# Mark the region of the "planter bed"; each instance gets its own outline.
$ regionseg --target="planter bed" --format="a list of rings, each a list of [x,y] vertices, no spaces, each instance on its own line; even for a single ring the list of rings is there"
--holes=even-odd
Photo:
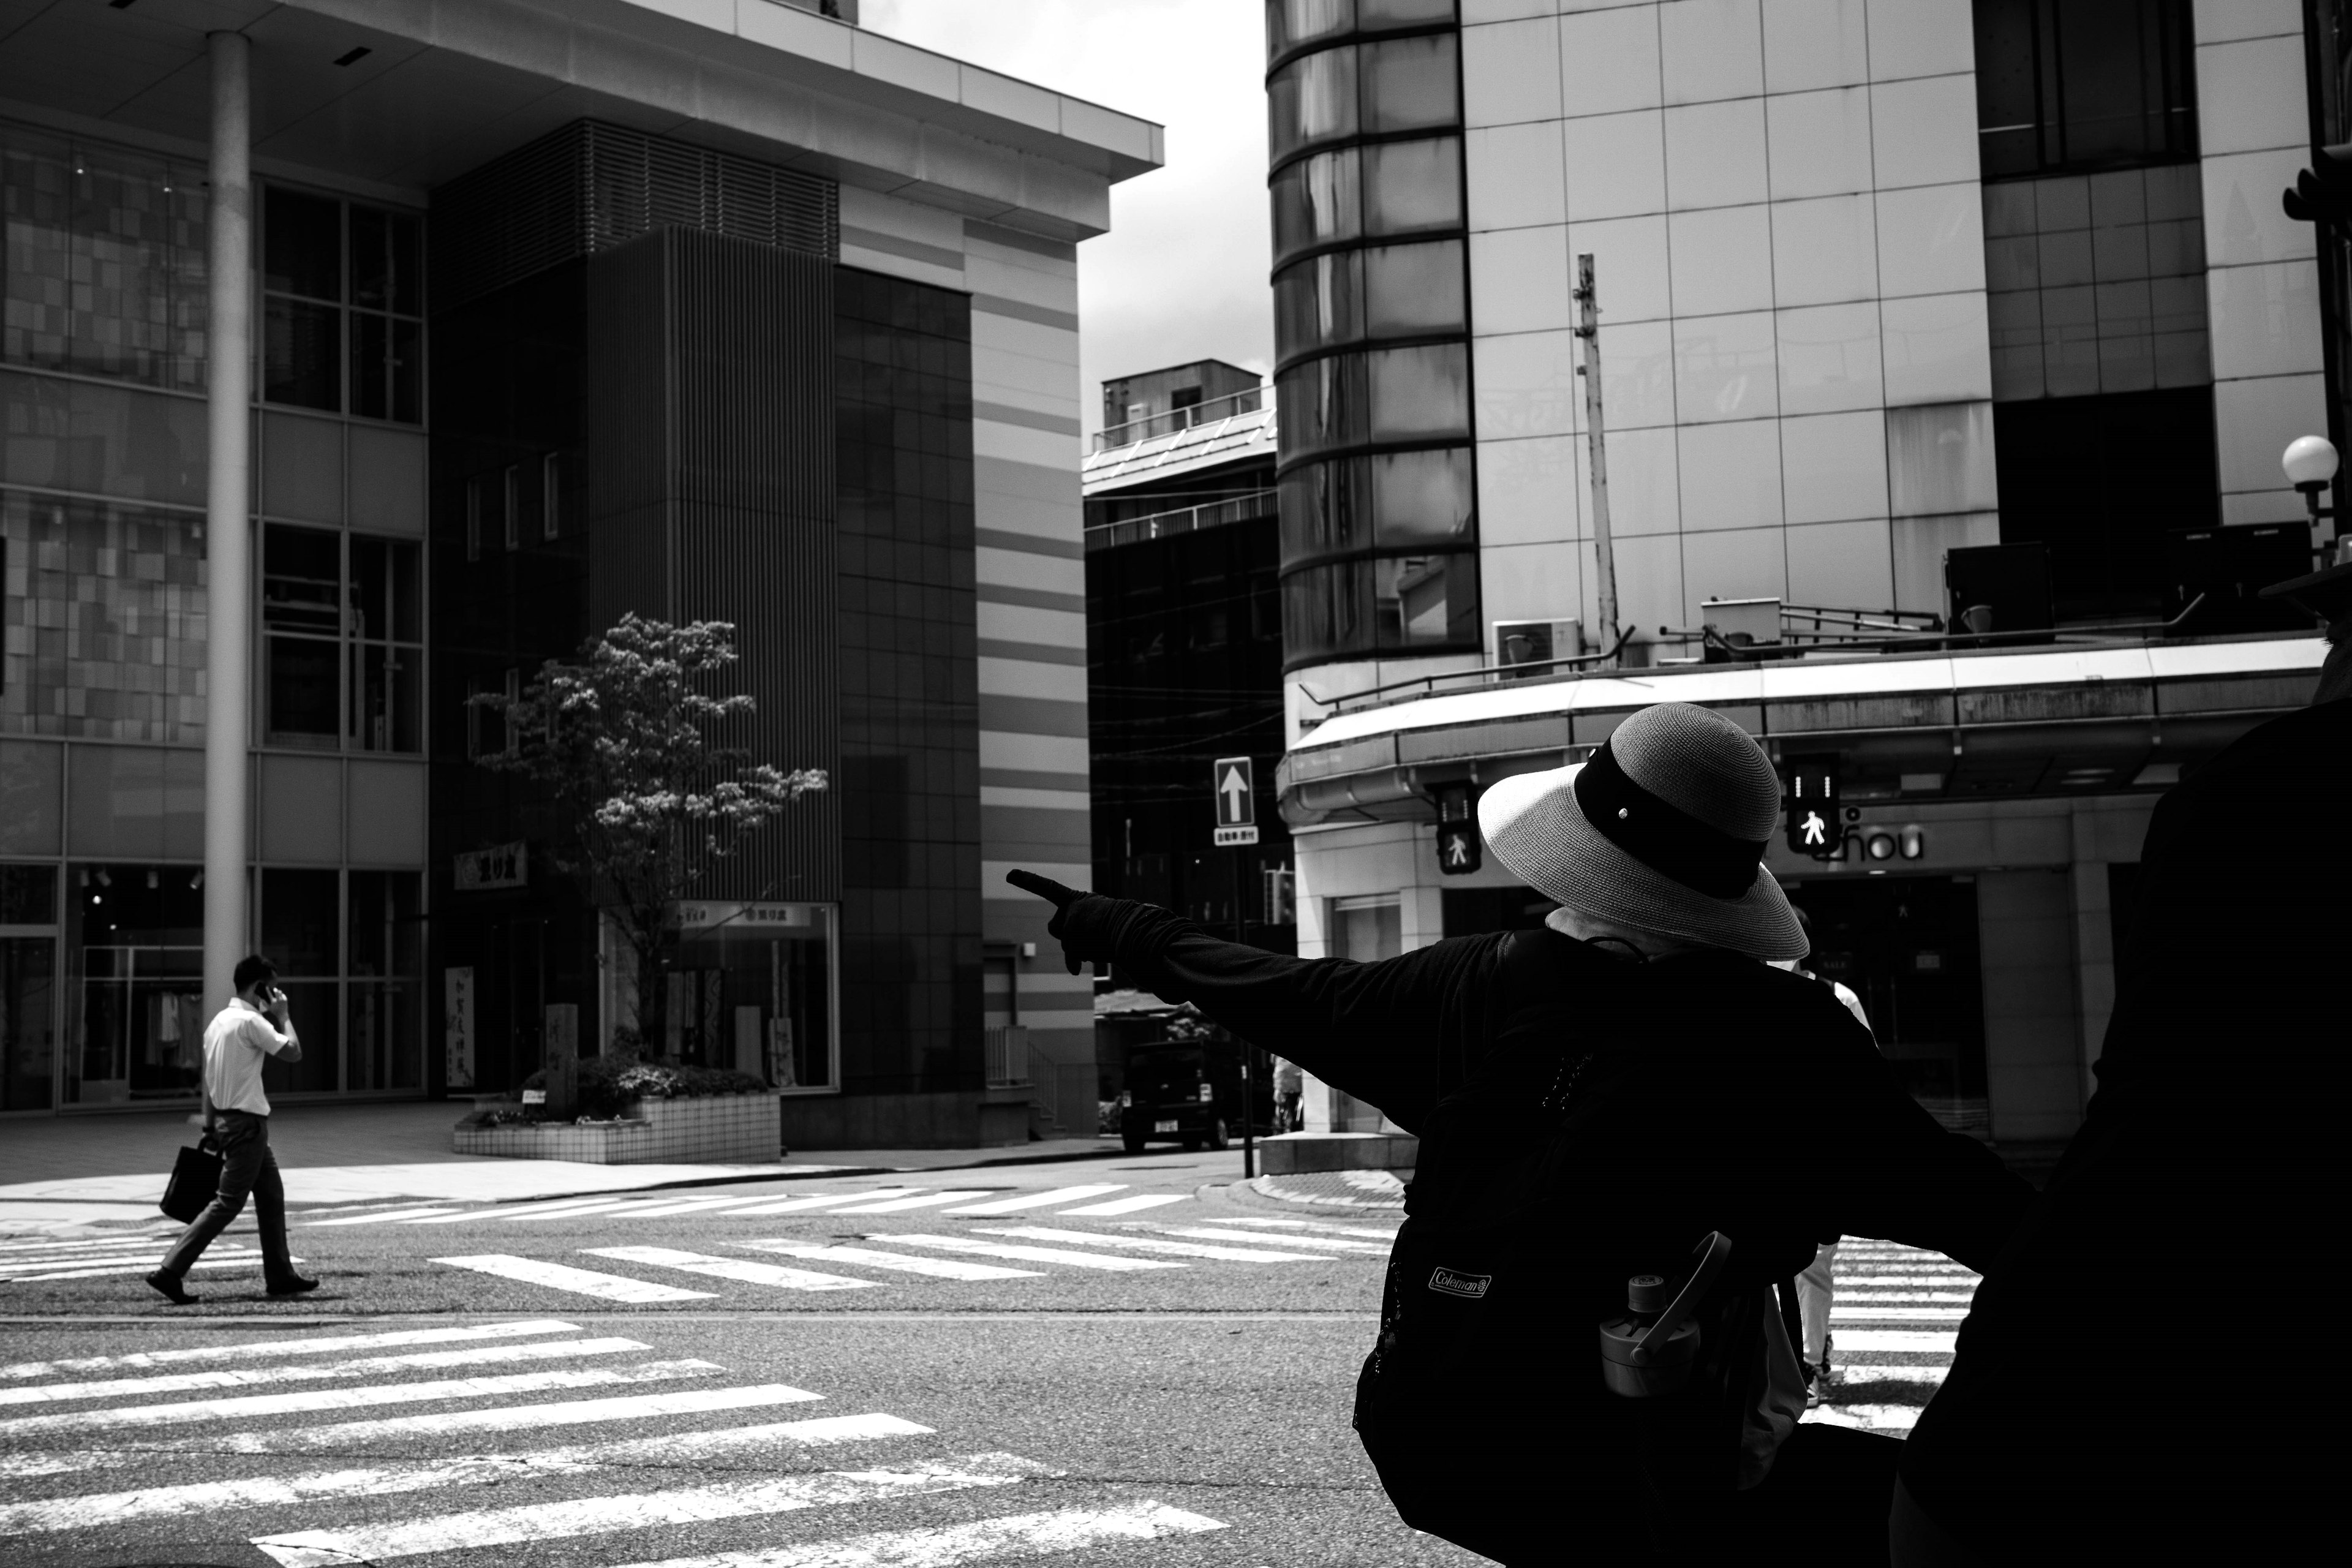
[[[491,1126],[459,1124],[453,1132],[453,1151],[457,1153],[609,1164],[767,1162],[780,1158],[782,1149],[776,1092],[633,1100],[618,1121],[515,1123]]]

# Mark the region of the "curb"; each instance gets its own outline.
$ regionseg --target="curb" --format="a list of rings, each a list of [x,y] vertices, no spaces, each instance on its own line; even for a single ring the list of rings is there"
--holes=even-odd
[[[1376,1183],[1365,1178],[1396,1178],[1393,1173],[1366,1171],[1257,1176],[1240,1184],[1257,1195],[1297,1205],[1395,1213],[1402,1213],[1404,1203],[1401,1185],[1392,1192],[1383,1192]]]

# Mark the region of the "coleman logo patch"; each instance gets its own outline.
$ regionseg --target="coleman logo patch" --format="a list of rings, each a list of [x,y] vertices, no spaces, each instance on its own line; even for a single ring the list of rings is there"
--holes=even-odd
[[[1493,1276],[1466,1274],[1441,1267],[1434,1270],[1427,1286],[1433,1290],[1475,1300],[1484,1298],[1490,1287]]]

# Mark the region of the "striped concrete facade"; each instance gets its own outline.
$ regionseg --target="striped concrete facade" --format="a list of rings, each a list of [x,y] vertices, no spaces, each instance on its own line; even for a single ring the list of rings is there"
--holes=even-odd
[[[992,1016],[1005,1007],[1003,967],[1011,963],[1018,1021],[1027,1026],[1037,1103],[1071,1132],[1092,1131],[1097,1096],[1090,978],[1066,974],[1045,931],[1047,909],[1003,884],[1004,871],[1022,866],[1084,888],[1091,879],[1076,247],[876,193],[845,186],[841,191],[840,260],[845,264],[963,291],[971,296],[983,933],[989,954]],[[1017,956],[1023,942],[1039,943],[1037,958]]]

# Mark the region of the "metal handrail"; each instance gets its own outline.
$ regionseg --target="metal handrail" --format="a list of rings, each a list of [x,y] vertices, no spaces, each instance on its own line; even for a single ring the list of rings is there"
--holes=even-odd
[[[1616,644],[1606,651],[1504,665],[1484,665],[1469,670],[1436,672],[1325,700],[1302,684],[1297,688],[1301,696],[1318,706],[1331,708],[1335,716],[1346,710],[1349,703],[1417,686],[1426,688],[1440,680],[1466,679],[1510,671],[1555,670],[1560,667],[1597,664],[1619,658],[1636,628],[1623,627]]]
[[[1859,650],[1869,647],[1886,651],[1999,646],[2033,641],[2084,646],[2111,641],[2152,640],[2176,633],[2203,604],[2207,595],[2201,593],[2178,615],[2166,621],[2126,624],[2078,632],[2042,628],[1980,633],[1937,631],[1905,632],[1840,645]],[[1507,672],[1598,664],[1619,657],[1634,630],[1627,627],[1608,652],[1513,665],[1483,665],[1474,669],[1435,673],[1326,699],[1301,684],[1297,689],[1301,696],[1335,717],[1353,710],[1348,706],[1417,687],[1433,690],[1436,681],[1489,680]],[[1787,644],[1736,648],[1710,637],[1733,661],[1754,662],[1793,657],[1807,650],[1802,645]]]
[[[1261,409],[1265,388],[1260,385],[1194,405],[1104,427],[1096,437],[1094,449],[1099,452]]]
[[[1088,551],[1252,521],[1268,516],[1278,491],[1270,488],[1230,499],[1107,522],[1088,524],[1085,531],[1085,542]]]

